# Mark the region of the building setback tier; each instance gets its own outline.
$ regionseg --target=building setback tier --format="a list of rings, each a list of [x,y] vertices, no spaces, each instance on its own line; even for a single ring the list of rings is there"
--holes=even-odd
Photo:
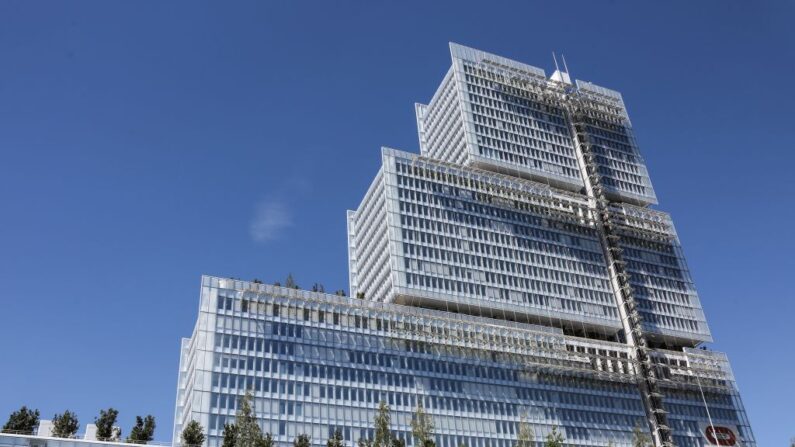
[[[174,432],[175,440],[188,420],[198,420],[208,431],[208,446],[220,446],[224,423],[232,422],[240,396],[248,389],[254,393],[254,408],[263,431],[272,433],[280,446],[288,446],[298,434],[309,434],[313,445],[323,445],[334,430],[341,429],[348,447],[361,438],[371,438],[374,411],[380,401],[387,402],[392,410],[393,434],[413,447],[409,418],[420,401],[436,423],[435,437],[438,447],[514,447],[520,419],[526,419],[535,433],[536,447],[556,425],[571,446],[630,446],[634,427],[645,427],[646,416],[638,385],[638,366],[627,344],[568,336],[556,328],[297,290],[205,275],[202,279],[198,320],[191,338],[183,339]],[[704,429],[731,430],[747,446],[755,445],[731,372],[724,354],[692,349],[677,351],[650,350],[676,446],[703,446]]]
[[[552,82],[542,69],[457,44],[450,44],[452,65],[428,105],[420,104],[415,105],[421,151],[423,155],[449,162],[492,170],[547,183],[553,186],[578,192],[585,187],[581,172],[583,162],[578,156],[575,135],[575,114],[586,111],[586,120],[576,121],[587,134],[607,193],[614,200],[644,205],[658,203],[643,159],[638,148],[621,94],[588,82],[576,80],[576,89],[568,79],[568,73],[557,73],[553,77],[564,82]]]
[[[616,339],[622,327],[598,226],[595,221],[596,210],[584,195],[566,192],[541,183],[475,168],[460,166],[393,149],[382,149],[382,167],[357,211],[348,212],[348,227],[351,295],[371,300],[406,304],[565,328],[569,334],[598,334]],[[635,295],[644,329],[653,343],[690,346],[712,339],[671,219],[666,213],[627,204],[614,203],[611,216]]]

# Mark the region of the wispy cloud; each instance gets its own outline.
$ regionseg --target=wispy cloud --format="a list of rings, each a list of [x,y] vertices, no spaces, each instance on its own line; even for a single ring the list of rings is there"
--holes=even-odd
[[[264,243],[276,239],[282,231],[292,225],[292,219],[290,211],[287,207],[281,200],[273,199],[267,199],[258,203],[255,208],[255,212],[250,224],[249,230],[252,238],[255,242]]]

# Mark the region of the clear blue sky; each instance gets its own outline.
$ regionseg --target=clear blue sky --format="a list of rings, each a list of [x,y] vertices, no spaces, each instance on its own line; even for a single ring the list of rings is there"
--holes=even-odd
[[[795,265],[793,151],[794,3],[736,2],[473,2],[250,3],[152,2],[4,2],[0,3],[0,317],[0,419],[22,404],[40,408],[46,418],[66,408],[76,410],[84,427],[102,407],[118,407],[126,434],[136,414],[153,413],[158,420],[157,439],[169,439],[174,407],[180,337],[189,336],[196,316],[201,273],[275,281],[292,272],[302,287],[319,280],[329,289],[347,287],[345,209],[356,207],[379,165],[381,144],[417,152],[413,103],[428,101],[449,65],[448,41],[454,41],[551,69],[551,51],[564,52],[573,75],[623,92],[663,210],[673,214],[719,350],[729,352],[760,447],[783,445],[795,432],[795,339],[792,279]]]

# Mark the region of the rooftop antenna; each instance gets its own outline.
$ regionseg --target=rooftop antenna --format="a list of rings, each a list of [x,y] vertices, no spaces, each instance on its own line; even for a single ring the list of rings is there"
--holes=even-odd
[[[564,67],[565,70],[567,75],[569,75],[569,79],[571,79],[571,78],[568,67],[567,66],[565,58],[565,55],[562,54],[562,59]]]
[[[553,59],[556,69],[556,71],[560,71],[558,65],[558,64],[554,50],[552,53]]]

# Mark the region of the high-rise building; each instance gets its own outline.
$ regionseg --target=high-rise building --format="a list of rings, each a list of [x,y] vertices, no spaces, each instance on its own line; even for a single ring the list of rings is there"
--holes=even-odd
[[[233,421],[240,394],[252,390],[261,427],[283,445],[305,432],[319,446],[338,428],[348,444],[373,437],[372,422],[377,403],[384,400],[391,406],[393,436],[414,447],[410,421],[419,404],[435,419],[435,440],[438,447],[513,447],[529,427],[537,446],[556,428],[570,446],[630,446],[640,432],[657,446],[756,445],[726,355],[702,348],[712,339],[669,214],[651,208],[657,201],[620,93],[587,82],[571,81],[567,72],[557,70],[548,78],[544,70],[452,43],[452,65],[428,105],[416,105],[420,155],[384,148],[380,169],[357,210],[348,212],[350,298],[213,277],[203,277],[198,321],[192,337],[183,341],[174,436],[192,418],[208,427],[209,446],[219,446],[224,424]]]

